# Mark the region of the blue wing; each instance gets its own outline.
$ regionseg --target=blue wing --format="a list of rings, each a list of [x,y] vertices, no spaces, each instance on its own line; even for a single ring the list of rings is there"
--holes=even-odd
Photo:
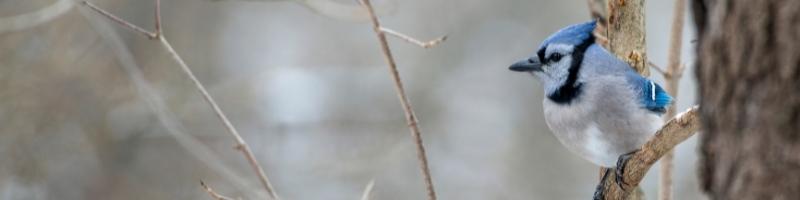
[[[672,103],[672,97],[656,83],[643,77],[639,76],[636,81],[632,81],[639,92],[639,97],[640,103],[642,107],[659,114],[663,114],[668,106]]]

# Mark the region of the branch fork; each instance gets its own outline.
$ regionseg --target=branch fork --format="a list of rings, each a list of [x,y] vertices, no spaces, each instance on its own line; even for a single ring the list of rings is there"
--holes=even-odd
[[[385,27],[378,27],[377,31],[380,32],[391,35],[404,40],[412,44],[414,44],[423,48],[427,49],[435,46],[443,42],[447,39],[447,36],[442,36],[432,40],[424,42],[401,33]]]
[[[162,45],[166,50],[178,64],[183,72],[194,83],[195,87],[212,109],[215,114],[223,124],[228,133],[234,137],[236,142],[234,148],[242,152],[252,168],[258,176],[259,180],[266,191],[270,198],[275,200],[279,199],[262,167],[256,159],[252,151],[231,122],[204,86],[164,36],[162,31],[160,10],[161,10],[160,0],[155,0],[155,31],[149,31],[108,12],[87,1],[81,3],[94,11],[116,23],[135,32],[143,35],[147,38],[153,40],[159,40]],[[226,199],[227,197],[217,195],[204,183],[201,182],[201,186],[215,199]]]
[[[431,176],[427,157],[421,136],[421,132],[418,123],[416,115],[405,92],[394,57],[393,57],[386,38],[387,34],[400,38],[406,41],[424,48],[430,48],[444,41],[447,37],[443,37],[427,42],[422,42],[418,40],[387,28],[382,27],[369,0],[360,0],[360,2],[367,10],[375,32],[381,46],[381,50],[388,65],[390,73],[395,84],[395,90],[402,107],[414,142],[416,146],[417,154],[419,165],[426,188],[428,200],[437,200]]]

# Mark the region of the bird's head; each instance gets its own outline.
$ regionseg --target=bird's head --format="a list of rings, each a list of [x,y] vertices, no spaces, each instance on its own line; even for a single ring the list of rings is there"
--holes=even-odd
[[[513,64],[508,69],[518,72],[528,72],[535,76],[544,85],[546,93],[551,99],[556,98],[560,95],[576,95],[569,93],[574,93],[578,91],[581,83],[577,82],[578,74],[582,62],[584,53],[588,47],[594,43],[594,37],[592,33],[595,28],[596,21],[588,22],[569,26],[558,31],[544,40],[536,53],[529,57]]]

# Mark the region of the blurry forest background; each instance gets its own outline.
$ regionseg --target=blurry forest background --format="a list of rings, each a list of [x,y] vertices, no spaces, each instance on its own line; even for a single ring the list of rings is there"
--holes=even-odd
[[[234,142],[189,81],[157,41],[150,41],[76,4],[64,14],[44,24],[20,30],[0,29],[0,199],[207,199],[198,182],[203,180],[225,195],[254,199],[265,195],[243,157],[232,148]],[[423,199],[424,187],[418,171],[414,148],[371,26],[367,21],[342,20],[321,15],[295,1],[243,1],[163,0],[162,13],[165,35],[210,91],[252,147],[283,200],[350,200],[359,198],[367,182],[375,179],[374,199],[387,200]],[[422,49],[391,37],[390,42],[421,125],[436,189],[441,199],[589,199],[598,180],[598,167],[566,151],[543,123],[541,107],[542,88],[532,77],[506,70],[509,64],[533,52],[547,35],[567,25],[590,19],[586,1],[504,0],[374,0],[384,25],[421,39],[430,39],[446,34],[449,40],[433,49]],[[648,59],[665,67],[673,1],[647,1],[646,12]],[[702,199],[696,176],[696,142],[695,137],[677,147],[675,166],[675,199]],[[142,27],[153,27],[153,1],[140,0],[93,0],[98,5]],[[57,0],[0,0],[0,20],[27,13],[52,4]],[[694,76],[686,75],[682,81],[677,106],[680,111],[695,103],[696,86]],[[693,26],[685,27],[684,63],[693,63]],[[655,199],[657,184],[657,166],[641,184],[649,199]],[[339,4],[356,5],[354,0],[330,0]],[[663,84],[663,78],[654,72],[652,78]],[[685,74],[693,74],[692,65]]]

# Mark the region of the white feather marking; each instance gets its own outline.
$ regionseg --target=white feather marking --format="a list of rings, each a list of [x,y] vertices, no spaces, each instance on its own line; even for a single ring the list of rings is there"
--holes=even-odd
[[[655,84],[651,81],[649,81],[649,82],[651,86],[651,97],[654,102],[656,99],[656,88]]]

